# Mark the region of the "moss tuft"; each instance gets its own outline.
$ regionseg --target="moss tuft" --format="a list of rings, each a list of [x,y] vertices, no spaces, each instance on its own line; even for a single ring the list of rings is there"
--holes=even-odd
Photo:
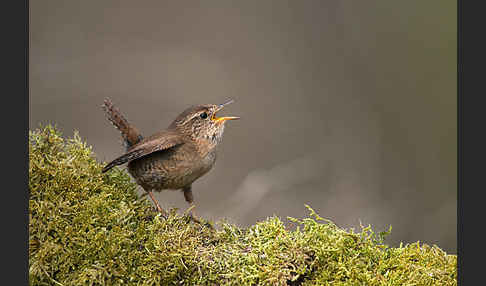
[[[370,227],[363,228],[360,233],[349,232],[322,218],[309,207],[310,216],[303,219],[287,218],[298,227],[290,231],[278,217],[271,217],[248,228],[242,228],[222,221],[217,231],[202,225],[192,223],[172,210],[167,219],[156,214],[147,200],[138,198],[133,184],[126,172],[116,168],[105,174],[101,173],[102,165],[95,160],[91,150],[75,132],[74,138],[65,140],[53,126],[45,126],[29,133],[29,285],[410,285],[457,285],[456,256],[447,254],[436,246],[422,245],[418,243],[392,248],[384,245],[383,238],[386,233],[375,234]]]

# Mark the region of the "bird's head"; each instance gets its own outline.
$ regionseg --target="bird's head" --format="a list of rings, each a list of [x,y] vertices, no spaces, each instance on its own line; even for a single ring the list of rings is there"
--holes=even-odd
[[[226,103],[214,105],[215,104],[199,105],[190,107],[180,114],[172,123],[169,128],[174,129],[191,138],[196,141],[207,143],[207,146],[211,148],[215,147],[222,139],[225,123],[229,120],[239,119],[239,117],[230,116],[218,117],[216,114],[227,105],[234,101],[229,99]]]

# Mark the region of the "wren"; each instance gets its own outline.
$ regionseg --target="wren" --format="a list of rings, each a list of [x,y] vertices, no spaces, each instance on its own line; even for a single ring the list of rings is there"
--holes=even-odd
[[[216,113],[234,100],[230,100],[222,104],[215,104],[198,105],[190,107],[177,116],[175,120],[164,130],[145,139],[136,128],[130,124],[117,108],[113,105],[110,99],[105,99],[102,107],[108,118],[121,133],[126,147],[126,153],[110,162],[102,170],[103,174],[115,166],[128,163],[127,167],[128,171],[138,184],[148,193],[159,212],[164,213],[152,192],[166,190],[182,190],[186,201],[192,206],[194,202],[192,188],[192,183],[210,171],[215,163],[217,155],[217,147],[221,143],[226,121],[240,118],[231,116],[225,117],[217,117]],[[191,210],[191,217],[195,218]]]

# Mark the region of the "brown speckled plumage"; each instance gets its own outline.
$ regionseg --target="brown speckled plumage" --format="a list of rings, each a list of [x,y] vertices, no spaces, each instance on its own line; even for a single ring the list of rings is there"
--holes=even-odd
[[[225,122],[230,119],[238,119],[238,117],[216,117],[216,112],[232,101],[218,105],[201,105],[190,107],[180,114],[169,126],[166,130],[145,138],[124,118],[118,109],[114,107],[110,100],[106,98],[103,107],[109,119],[121,133],[127,147],[127,152],[106,165],[101,171],[106,172],[116,165],[128,163],[128,171],[151,197],[159,211],[163,212],[158,203],[152,195],[151,191],[174,190],[182,190],[187,203],[193,203],[192,186],[193,182],[211,170],[216,160],[216,149],[222,138]]]

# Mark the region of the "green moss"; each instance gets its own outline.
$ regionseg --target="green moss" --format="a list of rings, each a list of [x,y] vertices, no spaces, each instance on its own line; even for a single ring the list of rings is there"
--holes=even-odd
[[[310,208],[310,217],[302,219],[288,218],[296,226],[295,230],[288,229],[278,217],[271,217],[248,228],[243,228],[219,221],[217,230],[190,221],[173,210],[167,219],[153,212],[150,202],[137,197],[134,186],[126,172],[116,169],[105,174],[101,173],[102,165],[96,161],[91,151],[76,133],[73,139],[65,140],[55,128],[46,126],[29,133],[29,140],[29,267],[30,285],[457,285],[456,256],[447,254],[436,246],[413,244],[392,248],[383,243],[383,234],[374,234],[370,227],[364,228],[358,233],[346,231],[321,218]]]

